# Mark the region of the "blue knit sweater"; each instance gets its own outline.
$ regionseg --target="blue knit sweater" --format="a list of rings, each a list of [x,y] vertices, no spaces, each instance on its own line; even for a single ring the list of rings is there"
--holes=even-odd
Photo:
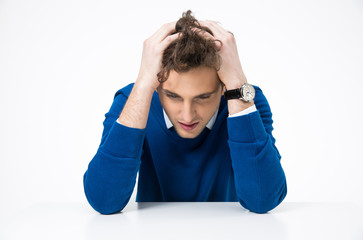
[[[109,214],[121,211],[127,204],[132,194],[136,181],[137,173],[139,172],[136,201],[140,202],[189,201],[205,202],[210,201],[238,201],[244,208],[257,213],[264,213],[278,206],[283,200],[287,193],[286,178],[280,162],[281,157],[275,145],[275,140],[272,135],[273,125],[272,114],[268,103],[260,88],[254,85],[256,91],[255,104],[258,111],[237,117],[228,117],[227,101],[222,96],[216,121],[212,129],[205,128],[200,135],[193,139],[181,138],[174,129],[167,129],[163,115],[163,110],[156,91],[153,96],[146,129],[129,128],[116,122],[132,89],[133,83],[124,88],[117,91],[110,109],[105,115],[104,128],[100,145],[95,155],[89,164],[83,178],[84,190],[88,201],[95,210],[103,214]]]

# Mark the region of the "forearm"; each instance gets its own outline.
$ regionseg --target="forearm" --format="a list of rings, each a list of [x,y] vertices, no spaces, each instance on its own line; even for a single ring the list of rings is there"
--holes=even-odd
[[[134,128],[143,129],[146,127],[151,101],[153,95],[154,89],[146,85],[140,83],[139,79],[135,84],[125,105],[119,117],[118,121],[123,125],[127,127]]]
[[[235,118],[228,119],[229,126],[229,145],[231,153],[232,162],[235,178],[236,189],[237,195],[242,206],[254,212],[263,213],[273,209],[282,202],[287,192],[286,180],[284,172],[280,163],[280,156],[274,144],[275,140],[272,136],[266,132],[258,112],[255,112],[248,115]]]
[[[286,178],[275,151],[271,146],[271,142],[266,139],[266,143],[260,152],[256,151],[259,146],[255,144],[245,144],[245,148],[250,148],[251,152],[255,152],[254,156],[246,157],[242,160],[233,160],[233,165],[235,180],[236,191],[239,201],[243,207],[257,213],[265,213],[277,207],[284,199],[287,193]],[[235,154],[242,154],[242,150],[241,152],[236,151]]]
[[[145,129],[130,128],[116,122],[127,100],[127,96],[123,94],[118,94],[115,98],[109,112],[105,114],[106,118],[103,123],[104,127],[101,143],[97,152],[91,161],[84,176],[84,189],[87,199],[92,207],[97,211],[103,214],[108,214],[120,211],[124,208],[129,200],[135,185],[137,173],[141,162],[142,151],[145,134]],[[132,91],[125,88],[126,92]]]

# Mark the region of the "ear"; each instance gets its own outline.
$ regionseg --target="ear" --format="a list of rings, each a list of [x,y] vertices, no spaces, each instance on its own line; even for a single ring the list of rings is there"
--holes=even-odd
[[[223,97],[225,90],[226,92],[226,88],[224,84],[222,86],[221,94]]]

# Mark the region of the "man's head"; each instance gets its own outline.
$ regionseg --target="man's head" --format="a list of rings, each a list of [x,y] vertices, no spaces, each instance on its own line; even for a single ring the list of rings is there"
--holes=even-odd
[[[197,67],[199,68],[194,68],[184,73],[178,73],[173,70],[170,73],[168,80],[161,84],[158,89],[159,97],[160,101],[175,129],[179,136],[186,138],[195,138],[200,134],[219,107],[221,96],[223,92],[223,88],[218,79],[217,73],[214,69],[206,67]]]
[[[224,87],[218,76],[217,72],[221,64],[221,60],[214,40],[203,38],[196,32],[191,29],[196,27],[202,31],[206,31],[213,35],[212,31],[208,28],[200,25],[198,21],[191,15],[191,11],[189,10],[176,22],[175,32],[180,32],[181,36],[167,47],[163,53],[162,66],[161,70],[158,74],[158,78],[161,83],[158,89],[159,98],[162,105],[179,135],[184,138],[195,138],[200,134],[219,107],[221,96],[224,91]]]

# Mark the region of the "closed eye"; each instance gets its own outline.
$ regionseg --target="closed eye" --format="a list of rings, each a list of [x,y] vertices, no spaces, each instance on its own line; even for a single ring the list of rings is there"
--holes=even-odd
[[[204,96],[200,96],[197,98],[202,99],[206,99],[210,98],[210,95],[206,95]]]
[[[175,99],[180,98],[178,95],[170,94],[166,94],[167,97]]]

